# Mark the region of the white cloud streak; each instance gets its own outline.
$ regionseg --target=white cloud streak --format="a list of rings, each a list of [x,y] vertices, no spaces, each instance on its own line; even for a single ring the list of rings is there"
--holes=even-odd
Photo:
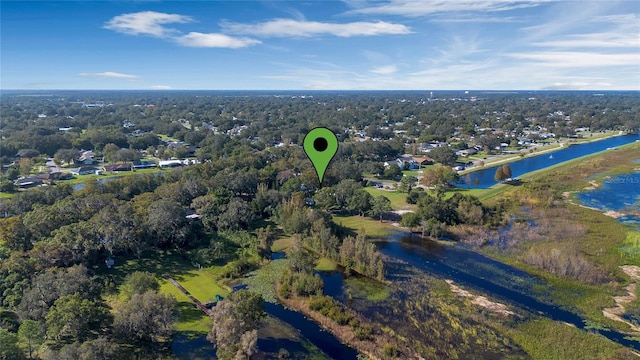
[[[393,65],[386,65],[388,66],[383,66],[377,67],[369,71],[372,73],[380,75],[390,75],[398,71],[397,66]]]
[[[383,21],[369,22],[333,23],[287,19],[276,19],[254,24],[233,23],[227,21],[220,23],[225,32],[235,34],[250,35],[262,37],[309,37],[319,35],[333,35],[339,37],[370,36],[383,35],[398,35],[411,33],[411,31],[407,26]]]
[[[217,33],[207,33],[191,32],[185,35],[176,38],[176,42],[184,46],[193,47],[222,48],[231,48],[236,49],[258,44],[262,43],[261,41],[245,37],[239,38]]]
[[[105,24],[104,28],[129,35],[145,35],[168,40],[183,46],[192,47],[215,48],[231,48],[235,49],[260,44],[258,40],[246,38],[237,38],[218,33],[209,33],[191,32],[184,34],[175,29],[169,28],[163,25],[175,23],[189,23],[194,21],[191,17],[177,14],[171,14],[148,11],[120,15],[113,18]]]
[[[530,60],[539,62],[549,67],[566,67],[570,68],[581,67],[606,67],[611,66],[640,65],[640,54],[636,53],[626,54],[628,53],[616,54],[607,54],[591,52],[562,52],[545,51],[541,52],[519,53],[508,54],[510,57],[523,60]]]
[[[140,78],[138,77],[140,76],[113,72],[101,72],[99,73],[82,73],[78,74],[78,76],[83,77],[91,77],[110,78],[123,79],[132,80]]]
[[[131,35],[148,35],[161,38],[169,36],[177,31],[161,25],[176,23],[188,23],[193,21],[192,17],[176,14],[171,14],[148,11],[144,12],[132,13],[120,15],[113,18],[105,24],[104,28],[118,32]]]
[[[405,0],[393,0],[380,5],[365,6],[348,11],[348,14],[385,15],[397,15],[411,17],[416,17],[435,14],[451,12],[496,12],[512,10],[521,8],[537,6],[546,0],[527,0],[523,1],[509,0],[448,0],[427,1]]]

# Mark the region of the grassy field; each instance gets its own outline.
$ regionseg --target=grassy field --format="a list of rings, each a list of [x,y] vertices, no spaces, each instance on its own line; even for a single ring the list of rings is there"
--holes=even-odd
[[[354,298],[362,297],[367,299],[367,300],[375,302],[384,300],[390,296],[390,287],[378,281],[360,276],[352,276],[345,279],[345,283]]]
[[[13,195],[13,193],[10,193],[0,192],[0,199],[7,199],[12,197]]]
[[[202,302],[207,302],[215,299],[216,294],[223,296],[228,295],[228,290],[216,282],[214,276],[219,267],[209,268],[201,270],[196,269],[186,261],[176,254],[168,252],[157,252],[154,258],[143,258],[139,263],[137,259],[129,259],[122,263],[118,263],[118,258],[114,267],[103,272],[111,275],[117,283],[122,283],[126,275],[135,271],[146,271],[155,275],[161,283],[160,293],[173,294],[178,302],[180,313],[175,324],[177,331],[187,331],[205,334],[210,330],[211,322],[207,316],[194,307],[188,297],[161,276],[166,273],[170,275],[195,297]]]
[[[630,352],[619,345],[605,339],[599,335],[588,333],[570,326],[547,319],[524,322],[517,326],[517,331],[511,332],[511,337],[534,359],[556,360],[577,359],[592,360],[609,359],[630,359]],[[535,334],[544,334],[544,336],[531,336]]]
[[[318,261],[316,265],[315,270],[322,271],[333,271],[338,269],[338,265],[333,261],[330,259],[322,257]]]
[[[149,169],[142,169],[134,171],[130,171],[115,173],[103,173],[103,175],[90,174],[88,175],[74,175],[74,179],[60,181],[59,184],[80,184],[90,180],[95,180],[124,177],[138,175],[154,173],[160,172],[165,170],[158,168],[153,168]]]
[[[333,221],[337,224],[352,230],[357,233],[364,233],[368,236],[375,237],[383,237],[388,235],[392,231],[397,228],[387,221],[383,222],[366,217],[362,217],[355,215],[353,216],[333,216]]]
[[[376,197],[381,195],[387,197],[391,202],[391,207],[395,210],[414,210],[417,206],[409,204],[406,201],[407,194],[394,191],[389,191],[381,189],[370,187],[365,187],[365,191],[369,192],[372,196]]]

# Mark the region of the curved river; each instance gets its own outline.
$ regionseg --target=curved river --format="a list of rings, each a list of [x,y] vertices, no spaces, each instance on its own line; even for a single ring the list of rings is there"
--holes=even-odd
[[[619,146],[624,145],[640,140],[640,133],[636,134],[629,134],[583,144],[572,145],[566,148],[537,156],[523,158],[523,159],[509,163],[511,168],[513,177],[517,177],[527,173],[558,164],[565,161],[572,160],[576,158]],[[480,170],[461,176],[461,183],[455,185],[465,188],[488,188],[498,183],[494,178],[496,167],[490,167],[485,169]],[[541,150],[546,149],[541,146]]]

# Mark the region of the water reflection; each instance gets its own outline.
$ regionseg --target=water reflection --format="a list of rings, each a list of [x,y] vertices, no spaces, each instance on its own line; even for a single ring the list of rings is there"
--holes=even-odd
[[[640,139],[640,133],[638,134],[630,134],[588,143],[569,146],[568,148],[562,150],[554,151],[551,158],[547,155],[543,155],[525,158],[508,164],[511,168],[513,177],[517,177],[527,173],[545,168],[566,161],[601,151],[630,143]],[[463,177],[464,182],[457,186],[465,188],[486,188],[498,184],[494,177],[497,168],[493,167],[473,172]],[[540,151],[545,150],[543,145]]]

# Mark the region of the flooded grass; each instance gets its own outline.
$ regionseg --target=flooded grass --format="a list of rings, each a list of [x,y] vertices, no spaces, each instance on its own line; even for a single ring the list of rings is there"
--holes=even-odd
[[[307,359],[322,360],[330,358],[307,340],[300,336],[297,331],[287,324],[279,320],[269,316],[264,321],[262,326],[258,331],[258,347],[260,351],[259,355],[263,355],[271,359],[279,358],[279,355],[286,353],[290,359]]]
[[[603,316],[601,310],[614,305],[612,297],[621,295],[628,280],[620,270],[620,265],[640,265],[637,233],[614,218],[606,216],[599,211],[562,201],[563,195],[592,186],[593,179],[604,179],[612,174],[624,173],[638,166],[634,161],[640,149],[640,144],[633,143],[611,151],[597,154],[527,175],[536,178],[520,187],[506,191],[497,198],[510,199],[520,206],[525,206],[530,210],[522,215],[535,221],[536,226],[529,229],[506,249],[485,247],[482,251],[508,264],[525,270],[544,279],[550,285],[534,291],[534,295],[541,300],[558,304],[568,309],[575,309],[577,313],[591,321],[614,329],[627,330],[624,326]],[[558,252],[576,253],[603,271],[610,281],[603,283],[586,284],[584,279],[580,280],[556,276],[542,269],[524,264],[523,259],[527,254],[544,252],[551,249]],[[537,232],[541,234],[539,238],[531,235]],[[573,236],[579,227],[578,237]],[[519,209],[515,208],[511,212],[518,213]]]
[[[353,298],[364,298],[370,301],[375,302],[381,301],[387,299],[390,294],[390,290],[388,286],[375,280],[359,276],[352,276],[345,279],[345,284],[347,288],[346,292],[350,291]]]
[[[371,237],[384,237],[390,234],[392,231],[398,229],[385,219],[384,223],[371,218],[354,215],[356,216],[333,216],[333,222],[339,225],[349,229],[357,233],[363,233]]]
[[[605,339],[600,335],[588,333],[568,325],[546,319],[540,319],[521,323],[511,331],[512,338],[534,359],[556,360],[577,359],[593,360],[610,359],[632,359],[636,358],[631,351]]]
[[[333,261],[330,259],[323,257],[318,260],[316,265],[315,270],[320,271],[334,271],[338,269],[338,265]]]

